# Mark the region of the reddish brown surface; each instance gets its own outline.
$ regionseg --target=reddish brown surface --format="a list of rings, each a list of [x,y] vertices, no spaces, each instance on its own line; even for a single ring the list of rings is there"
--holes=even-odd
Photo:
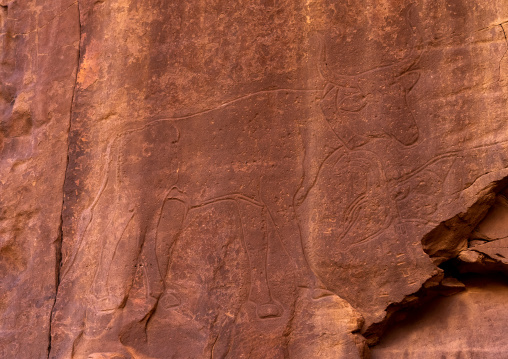
[[[61,235],[60,231],[63,189],[66,166],[67,144],[72,99],[78,60],[79,30],[77,3],[71,1],[55,0],[42,5],[40,1],[23,0],[6,2],[2,0],[0,10],[0,241],[0,358],[47,358],[50,339],[51,312],[56,298]]]
[[[372,350],[372,358],[451,358],[455,357],[476,358],[498,358],[506,356],[508,349],[505,338],[506,324],[503,319],[506,311],[506,299],[508,295],[508,283],[505,277],[491,279],[479,276],[463,278],[467,290],[453,296],[440,298],[429,305],[420,309],[420,313],[409,317],[388,333],[381,343]],[[475,325],[466,325],[471,323]]]
[[[415,4],[396,1],[339,2],[266,0],[249,2],[125,0],[79,2],[15,1],[1,4],[1,176],[2,190],[0,264],[2,291],[0,299],[0,356],[27,358],[363,358],[369,357],[366,342],[373,345],[384,329],[387,313],[413,302],[429,289],[453,293],[463,287],[435,265],[446,261],[459,271],[504,271],[506,246],[502,193],[508,166],[506,29],[508,2],[426,1]],[[389,352],[419,353],[419,347],[391,334]]]

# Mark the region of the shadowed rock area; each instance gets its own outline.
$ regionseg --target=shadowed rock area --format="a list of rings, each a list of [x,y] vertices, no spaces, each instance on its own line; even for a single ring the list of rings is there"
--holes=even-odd
[[[437,299],[430,304],[419,309],[419,313],[408,316],[404,322],[398,323],[397,327],[387,333],[379,345],[372,350],[372,358],[452,358],[456,357],[469,358],[497,358],[505,356],[508,350],[505,338],[506,325],[503,320],[508,294],[508,282],[506,277],[489,278],[478,276],[463,279],[465,286],[465,290],[458,294],[448,297]]]
[[[80,0],[74,1],[0,0],[0,358],[105,359],[224,358],[356,358],[503,357],[508,349],[501,339],[505,313],[508,246],[508,55],[508,2],[471,0],[413,1],[260,0],[246,1]]]

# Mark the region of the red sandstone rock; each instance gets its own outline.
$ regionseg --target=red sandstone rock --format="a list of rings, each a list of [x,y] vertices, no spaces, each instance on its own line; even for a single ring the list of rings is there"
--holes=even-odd
[[[44,4],[34,1],[0,1],[0,4],[0,224],[0,358],[47,358],[50,342],[50,330],[51,314],[57,291],[61,235],[61,216],[63,197],[63,186],[66,168],[67,142],[74,85],[77,68],[79,37],[78,11],[76,2],[56,0]]]
[[[465,288],[450,272],[504,270],[506,263],[505,205],[500,194],[508,183],[507,99],[507,39],[508,3],[461,0],[412,2],[388,1],[347,2],[265,0],[246,2],[114,0],[40,3],[35,0],[0,2],[1,54],[0,72],[2,235],[0,246],[1,299],[0,357],[43,358],[368,358],[370,345],[375,344],[398,310],[413,306],[438,294],[451,295]],[[410,332],[422,339],[416,343],[391,331],[373,355],[421,355],[433,338],[433,314]],[[467,307],[479,309],[502,302],[505,292],[498,290],[496,299],[486,294]],[[434,346],[427,353],[459,355],[461,348]],[[469,348],[474,352],[498,342],[487,340],[488,331]],[[458,323],[455,311],[444,308],[438,314]],[[464,293],[445,299],[451,303],[470,294],[468,282]],[[471,315],[466,325],[472,327],[478,317]],[[501,346],[488,352],[502,353]]]
[[[508,285],[506,278],[496,279],[488,279],[480,277],[473,277],[466,280],[466,290],[453,296],[438,299],[431,304],[421,309],[419,313],[398,324],[396,328],[390,331],[377,347],[372,349],[372,358],[446,358],[450,357],[481,358],[497,358],[505,356],[508,350],[505,338],[506,325],[500,317],[506,310],[506,300],[508,293]]]

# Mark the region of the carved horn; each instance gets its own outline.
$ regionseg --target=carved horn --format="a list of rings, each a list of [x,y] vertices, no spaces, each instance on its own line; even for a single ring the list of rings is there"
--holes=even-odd
[[[357,88],[359,83],[366,80],[370,77],[375,74],[378,79],[383,78],[387,79],[396,77],[404,73],[420,59],[422,51],[420,47],[423,42],[421,35],[417,28],[412,26],[409,17],[410,9],[407,10],[406,19],[408,26],[412,31],[414,35],[413,38],[415,39],[412,44],[410,53],[404,58],[394,64],[383,66],[363,72],[353,76],[343,75],[338,74],[330,70],[327,64],[325,43],[324,39],[322,40],[319,66],[319,70],[322,76],[328,81],[336,85],[344,87],[350,87]]]
[[[320,56],[318,68],[321,75],[324,79],[333,84],[338,86],[355,88],[358,87],[358,78],[355,76],[341,75],[334,72],[330,70],[327,63],[326,54],[326,49],[324,37],[322,39]]]
[[[382,77],[386,78],[390,78],[396,77],[404,73],[420,59],[422,52],[420,48],[423,42],[423,38],[420,32],[411,23],[409,17],[410,9],[408,9],[406,16],[406,20],[409,28],[412,29],[413,35],[414,40],[412,44],[410,53],[406,57],[395,63],[390,65],[385,66],[370,70],[364,72],[357,75],[363,77],[366,75],[371,75],[382,71]]]

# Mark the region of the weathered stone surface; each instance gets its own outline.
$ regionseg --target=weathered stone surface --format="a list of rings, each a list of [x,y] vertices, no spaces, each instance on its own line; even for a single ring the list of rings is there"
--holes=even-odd
[[[508,238],[508,201],[505,192],[498,195],[494,203],[485,216],[475,229],[471,235],[469,240],[492,241]]]
[[[378,346],[374,347],[371,353],[373,359],[385,358],[497,358],[506,356],[508,349],[505,337],[506,325],[504,319],[506,312],[506,302],[508,298],[508,283],[505,278],[489,279],[482,277],[473,277],[465,280],[466,286],[466,291],[449,297],[444,297],[421,309],[419,313],[410,317],[388,333]]]
[[[2,288],[7,288],[0,310],[5,318],[0,336],[4,356],[64,358],[366,358],[394,310],[418,303],[429,292],[451,295],[464,289],[462,283],[435,265],[456,266],[458,271],[495,270],[484,261],[503,267],[506,245],[502,194],[508,174],[507,90],[508,62],[508,4],[504,1],[369,1],[364,2],[255,0],[250,2],[130,0],[55,2],[49,5],[24,0],[2,5],[2,77],[2,228]],[[420,349],[397,338],[392,347],[382,345],[377,353],[412,353]],[[448,300],[469,295],[469,290]]]
[[[502,272],[508,274],[508,233],[507,229],[508,217],[508,202],[506,198],[506,189],[496,196],[492,206],[489,209],[485,216],[470,235],[467,249],[460,252],[457,258],[456,264],[459,271],[464,273],[473,272],[485,273],[498,272]]]
[[[50,342],[50,321],[57,290],[61,235],[60,231],[64,179],[66,167],[67,141],[72,99],[78,60],[79,30],[77,7],[75,2],[59,0],[48,2],[21,0],[17,1],[0,1],[0,236],[0,358],[47,358]]]

